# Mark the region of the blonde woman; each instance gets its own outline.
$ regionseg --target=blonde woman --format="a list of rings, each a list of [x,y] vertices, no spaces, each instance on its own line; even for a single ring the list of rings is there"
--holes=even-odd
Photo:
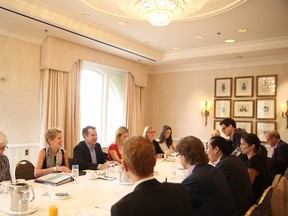
[[[118,163],[122,164],[122,148],[124,143],[129,137],[129,132],[127,128],[123,126],[122,126],[118,128],[115,134],[115,139],[114,143],[113,143],[109,146],[108,153],[109,160],[113,160],[118,162]]]
[[[0,130],[0,182],[3,181],[11,180],[10,167],[9,159],[8,158],[4,153],[5,149],[8,142],[6,135],[2,132]]]
[[[164,154],[164,153],[160,147],[159,143],[155,140],[154,140],[156,132],[156,130],[151,126],[146,126],[144,129],[143,133],[143,137],[147,138],[148,139],[152,142],[155,147],[155,153],[158,159],[159,158],[163,158]]]
[[[40,150],[37,163],[35,169],[35,177],[39,177],[50,173],[57,172],[72,172],[69,168],[68,157],[67,153],[63,148],[62,150],[63,140],[63,134],[61,129],[53,127],[53,128],[48,129],[45,134],[45,139],[47,143],[47,147],[41,150]]]

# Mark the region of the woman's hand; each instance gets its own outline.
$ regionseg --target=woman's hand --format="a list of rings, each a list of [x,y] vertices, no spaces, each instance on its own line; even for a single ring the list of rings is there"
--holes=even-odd
[[[68,173],[72,171],[67,167],[65,166],[59,166],[61,167],[57,167],[57,171],[64,172]]]

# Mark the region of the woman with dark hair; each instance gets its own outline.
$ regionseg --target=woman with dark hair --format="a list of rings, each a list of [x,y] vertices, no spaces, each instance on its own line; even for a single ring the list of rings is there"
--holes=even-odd
[[[246,134],[241,137],[241,144],[240,148],[242,153],[247,155],[248,157],[248,161],[246,161],[246,167],[248,171],[250,177],[250,181],[252,186],[255,197],[258,200],[261,196],[263,192],[272,182],[272,180],[269,174],[267,153],[268,153],[267,149],[262,145],[259,139],[256,134],[249,133],[251,134]]]
[[[231,145],[233,141],[227,140],[220,136],[214,136],[216,137],[211,137],[208,143],[208,148],[207,152],[212,163],[216,163],[215,167],[219,169],[225,176],[230,187],[237,210],[237,215],[244,215],[247,210],[255,203],[254,195],[252,189],[248,172],[245,165],[237,156],[231,155],[232,151]]]
[[[163,152],[168,151],[171,153],[176,152],[176,147],[173,143],[172,134],[172,128],[170,126],[166,125],[164,125],[161,131],[159,138],[156,140],[159,142],[160,148],[161,148]]]

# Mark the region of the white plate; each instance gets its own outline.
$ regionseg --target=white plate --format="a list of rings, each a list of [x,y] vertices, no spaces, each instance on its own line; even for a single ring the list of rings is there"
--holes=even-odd
[[[39,209],[39,206],[34,204],[30,204],[28,207],[28,210],[27,211],[19,212],[14,211],[10,210],[10,207],[6,208],[3,208],[3,212],[9,215],[26,215],[31,214],[35,212]]]

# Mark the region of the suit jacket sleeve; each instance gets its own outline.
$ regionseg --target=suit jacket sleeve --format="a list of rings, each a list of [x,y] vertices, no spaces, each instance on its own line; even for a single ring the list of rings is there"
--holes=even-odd
[[[288,144],[281,140],[278,145],[280,145],[277,148],[277,155],[275,159],[272,159],[272,162],[275,167],[279,169],[283,172],[286,168],[288,165]]]

